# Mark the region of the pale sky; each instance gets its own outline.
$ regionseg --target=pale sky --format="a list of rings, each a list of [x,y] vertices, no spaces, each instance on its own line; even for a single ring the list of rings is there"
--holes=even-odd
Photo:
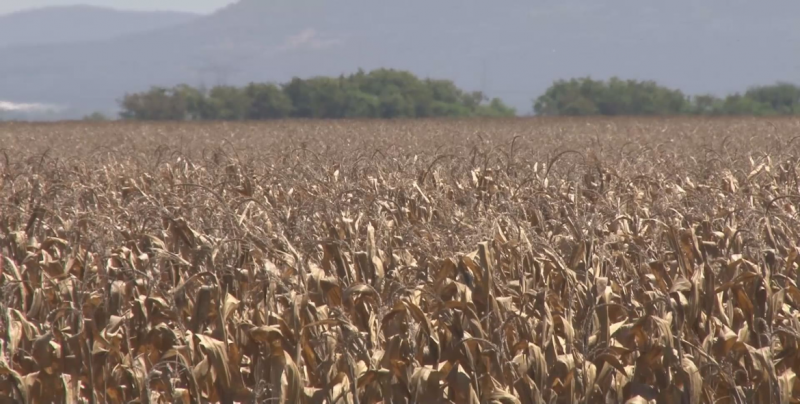
[[[237,0],[0,0],[0,14],[6,14],[12,12],[33,8],[49,6],[58,6],[82,4],[136,10],[160,10],[183,11],[202,13],[209,13],[215,10],[235,2]]]

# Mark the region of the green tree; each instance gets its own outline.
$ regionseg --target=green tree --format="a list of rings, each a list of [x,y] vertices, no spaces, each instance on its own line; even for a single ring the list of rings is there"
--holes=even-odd
[[[154,87],[144,93],[126,94],[121,102],[122,110],[119,116],[123,119],[148,120],[158,121],[159,120],[182,120],[186,119],[188,113],[186,100],[182,93],[163,87]]]
[[[467,117],[471,115],[471,111],[467,107],[460,103],[450,103],[442,101],[435,101],[432,105],[432,116],[439,117]]]
[[[387,118],[406,117],[427,117],[432,116],[432,108],[434,100],[433,93],[425,83],[410,72],[391,69],[377,69],[359,78],[354,84],[363,92],[374,95],[379,97],[381,106],[381,117]]]
[[[252,83],[242,88],[230,86],[217,86],[208,91],[183,85],[172,88],[154,88],[147,92],[126,95],[121,102],[122,110],[121,116],[127,119],[154,120],[168,119],[181,120],[225,120],[299,118],[335,119],[340,118],[419,118],[443,116],[462,117],[474,116],[481,117],[510,116],[516,112],[498,99],[489,100],[482,92],[466,92],[458,88],[452,81],[428,79],[422,80],[409,72],[390,69],[378,69],[367,73],[362,70],[348,76],[330,77],[316,77],[308,79],[294,78],[281,86],[265,83]]]
[[[313,118],[315,113],[314,108],[312,87],[306,81],[299,78],[293,78],[291,81],[283,86],[283,92],[290,100],[293,106],[292,117],[303,118]]]
[[[100,122],[107,121],[110,119],[104,114],[101,112],[97,111],[83,117],[83,120],[86,121]]]
[[[693,97],[692,100],[691,113],[699,115],[717,115],[722,113],[722,103],[724,102],[714,95],[704,94]]]
[[[587,77],[567,81],[561,80],[556,82],[541,96],[534,102],[534,111],[540,115],[665,115],[686,113],[691,110],[691,104],[689,98],[679,91],[666,88],[658,85],[652,81],[621,80],[615,77],[606,82],[594,80]]]
[[[307,81],[311,87],[312,101],[314,111],[313,118],[328,119],[342,118],[344,115],[344,105],[346,98],[344,78],[339,78],[317,77]]]
[[[255,120],[276,119],[286,118],[290,116],[293,110],[292,100],[277,86],[273,84],[263,84],[251,83],[244,89],[246,96],[250,99],[249,109],[246,115],[247,119]]]
[[[493,98],[488,105],[479,105],[476,109],[474,115],[480,117],[511,117],[516,115],[516,110],[502,102],[499,98]]]
[[[743,96],[759,104],[759,108],[763,108],[765,104],[777,114],[787,115],[800,113],[800,87],[787,83],[776,83],[778,84],[768,86],[752,87]]]
[[[741,94],[733,94],[725,98],[721,106],[721,113],[727,115],[745,115],[764,116],[777,114],[770,104],[758,101]]]
[[[210,106],[210,110],[205,115],[205,119],[222,120],[242,120],[246,118],[251,108],[251,101],[246,92],[239,88],[231,86],[216,86],[209,92],[207,101]]]
[[[590,99],[583,96],[577,96],[570,99],[563,107],[563,113],[559,113],[559,115],[579,116],[596,115],[600,112],[595,103]]]
[[[440,80],[428,79],[423,82],[427,86],[434,101],[450,104],[455,104],[460,103],[464,96],[463,91],[458,88],[452,81],[446,80]]]
[[[380,117],[385,118],[409,118],[415,116],[415,107],[412,101],[408,100],[397,86],[393,84],[390,84],[384,88],[379,97],[379,105]]]
[[[354,88],[353,88],[346,91],[343,108],[343,117],[348,118],[375,118],[380,116],[380,99],[376,96],[362,92]]]
[[[194,120],[213,119],[216,114],[204,91],[185,84],[181,84],[172,89],[173,94],[183,100],[186,108],[186,114],[185,119]]]
[[[541,96],[535,101],[534,110],[538,115],[573,115],[573,116],[598,114],[600,112],[594,101],[601,96],[593,94],[593,89],[597,86],[595,82],[588,78],[572,79],[568,81],[560,80],[556,82]]]

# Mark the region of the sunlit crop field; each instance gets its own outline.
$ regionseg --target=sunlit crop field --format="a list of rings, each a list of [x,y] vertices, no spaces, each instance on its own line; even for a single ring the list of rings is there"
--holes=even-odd
[[[0,386],[1,402],[188,403],[220,402],[355,403],[577,403],[581,402],[678,403],[790,403],[800,398],[800,219],[800,120],[686,119],[545,119],[381,122],[359,121],[185,124],[106,123],[0,124]]]

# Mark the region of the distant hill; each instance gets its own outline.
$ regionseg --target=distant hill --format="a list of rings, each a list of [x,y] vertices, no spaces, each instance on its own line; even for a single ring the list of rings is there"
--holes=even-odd
[[[0,16],[0,47],[26,45],[59,44],[73,42],[107,40],[125,35],[145,32],[186,23],[198,17],[198,14],[171,12],[147,12],[125,11],[99,7],[85,6],[65,6],[63,7],[47,7],[13,13]]]
[[[252,81],[284,81],[294,76],[332,75],[382,67],[412,70],[416,75],[453,79],[460,87],[503,98],[523,112],[531,110],[531,101],[557,79],[589,75],[600,80],[614,75],[634,79],[653,79],[664,85],[693,93],[724,93],[746,89],[746,85],[800,80],[800,2],[793,0],[773,0],[769,7],[747,0],[674,0],[670,2],[631,0],[598,3],[594,0],[506,0],[498,3],[481,0],[405,0],[401,2],[366,0],[243,0],[210,16],[198,17],[186,23],[124,36],[105,42],[17,47],[0,51],[0,99],[17,102],[57,104],[84,111],[112,109],[123,93],[144,90],[153,85],[189,84],[210,86],[221,83],[239,85]]]

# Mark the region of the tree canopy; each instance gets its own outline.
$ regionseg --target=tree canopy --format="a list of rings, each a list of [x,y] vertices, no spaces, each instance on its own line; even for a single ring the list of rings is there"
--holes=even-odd
[[[559,115],[572,116],[595,115],[679,115],[684,114],[707,115],[785,115],[800,114],[800,87],[786,83],[779,83],[772,85],[753,87],[742,93],[731,94],[723,98],[712,95],[687,96],[680,91],[661,86],[652,81],[621,80],[615,77],[606,81],[594,80],[587,77],[557,81],[534,101],[534,112],[539,115]]]
[[[126,94],[121,101],[121,118],[136,120],[261,120],[291,118],[326,119],[355,118],[498,117],[516,116],[516,111],[498,98],[490,99],[480,92],[468,92],[457,87],[451,80],[421,79],[409,72],[390,69],[379,69],[368,72],[360,71],[347,76],[331,77],[294,78],[284,84],[252,83],[244,87],[217,86],[207,90],[180,84],[172,88],[154,87],[145,92]],[[788,83],[752,87],[743,92],[720,97],[708,94],[690,96],[652,81],[625,80],[615,77],[605,81],[585,77],[555,81],[533,104],[534,113],[541,116],[584,116],[595,115],[618,116],[719,115],[746,115],[759,116],[800,114],[800,86]]]
[[[155,87],[146,92],[127,94],[120,102],[122,110],[120,115],[123,119],[144,120],[257,120],[291,118],[335,119],[340,118],[414,118],[437,117],[497,117],[514,116],[517,112],[499,99],[489,99],[479,92],[466,92],[460,89],[451,81],[419,78],[409,72],[389,69],[379,69],[369,72],[359,71],[348,76],[333,77],[295,78],[285,84],[252,83],[242,88],[230,86],[216,86],[207,91],[183,85],[172,88]]]

